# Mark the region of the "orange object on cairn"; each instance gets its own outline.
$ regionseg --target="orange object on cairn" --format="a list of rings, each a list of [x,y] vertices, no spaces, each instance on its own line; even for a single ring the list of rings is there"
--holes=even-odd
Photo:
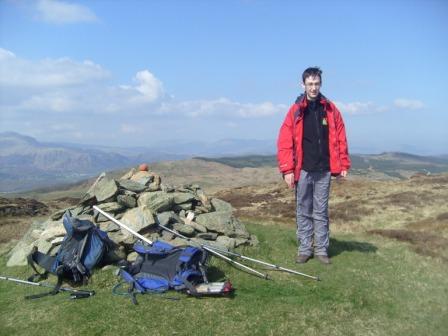
[[[145,163],[141,164],[140,163],[139,170],[140,171],[148,171],[149,169],[148,165]]]

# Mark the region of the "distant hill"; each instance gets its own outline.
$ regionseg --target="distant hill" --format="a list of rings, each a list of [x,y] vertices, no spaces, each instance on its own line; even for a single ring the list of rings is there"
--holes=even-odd
[[[222,179],[219,185],[243,183],[247,184],[261,176],[272,180],[278,177],[276,155],[258,154],[273,152],[271,141],[229,139],[213,142],[199,142],[159,144],[153,147],[144,147],[124,148],[64,143],[59,144],[40,142],[31,137],[15,133],[0,133],[0,192],[7,193],[51,188],[63,189],[62,185],[77,183],[97,175],[103,171],[125,170],[142,162],[148,162],[163,175],[179,177],[179,181],[186,175],[191,175],[193,180],[212,186]],[[352,164],[351,175],[379,179],[405,179],[416,173],[430,174],[448,172],[448,156],[425,156],[396,152],[389,152],[375,155],[351,154]],[[218,174],[225,169],[224,179]],[[184,161],[192,156],[196,159]]]
[[[421,156],[412,154],[396,152],[386,152],[386,153],[367,155],[368,154],[351,154],[352,168],[350,173],[370,177],[389,177],[402,179],[407,178],[416,173],[430,174],[448,172],[448,158],[446,155],[438,156]],[[205,161],[216,162],[236,168],[251,167],[277,167],[277,160],[275,155],[270,155],[266,156],[260,155],[248,155],[250,156],[227,157],[215,158],[195,157]]]
[[[18,192],[40,188],[45,188],[80,181],[98,174],[103,171],[109,171],[126,168],[137,165],[142,162],[152,163],[161,161],[185,159],[197,155],[210,157],[228,155],[241,155],[251,153],[261,153],[265,154],[273,152],[274,141],[254,140],[228,139],[216,141],[196,141],[186,142],[172,141],[155,145],[151,147],[136,147],[126,148],[76,144],[72,143],[53,143],[41,142],[31,137],[13,132],[2,132],[0,136],[0,192]]]
[[[78,148],[74,146],[42,143],[33,138],[15,133],[0,133],[0,191],[5,192],[27,190],[40,187],[78,181],[94,175],[103,170],[112,170],[137,164],[139,158],[101,150],[93,148]]]

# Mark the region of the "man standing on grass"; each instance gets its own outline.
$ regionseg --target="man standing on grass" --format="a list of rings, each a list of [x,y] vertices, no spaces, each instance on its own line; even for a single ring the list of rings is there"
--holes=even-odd
[[[305,263],[314,255],[321,262],[325,264],[332,263],[328,257],[329,235],[328,202],[329,198],[331,175],[345,177],[350,166],[350,162],[344,124],[341,114],[334,104],[320,93],[320,89],[322,82],[322,71],[317,67],[311,67],[304,71],[302,77],[302,86],[305,92],[299,96],[289,110],[280,129],[277,145],[278,149],[277,155],[279,168],[288,187],[295,188],[296,195],[297,229],[297,237],[300,245],[298,254],[296,258],[296,263]]]

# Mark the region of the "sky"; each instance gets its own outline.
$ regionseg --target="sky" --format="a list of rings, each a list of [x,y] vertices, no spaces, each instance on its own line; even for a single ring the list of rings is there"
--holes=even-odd
[[[448,115],[446,105],[448,69],[448,0],[284,1],[231,0],[227,1],[136,1],[128,0],[62,1],[40,0],[36,1],[0,0],[0,132],[13,131],[47,141],[116,146],[153,146],[159,144],[193,141],[211,142],[223,139],[255,139],[276,141],[279,129],[289,107],[303,90],[300,85],[302,71],[309,66],[319,66],[323,72],[323,94],[337,105],[344,117],[350,151],[358,153],[376,153],[386,151],[403,151],[425,155],[448,154]]]

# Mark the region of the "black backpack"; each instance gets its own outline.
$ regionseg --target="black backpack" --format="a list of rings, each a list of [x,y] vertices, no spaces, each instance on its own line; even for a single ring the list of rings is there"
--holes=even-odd
[[[90,220],[81,220],[71,216],[71,214],[68,210],[63,217],[63,224],[67,233],[55,257],[53,256],[39,252],[36,247],[28,257],[28,263],[33,268],[36,273],[29,278],[29,281],[36,281],[37,278],[42,279],[47,277],[48,273],[58,276],[58,282],[53,293],[58,291],[63,279],[69,280],[75,283],[86,283],[91,274],[93,268],[102,262],[104,254],[115,247],[115,243],[108,238],[107,234],[99,229]],[[36,269],[35,263],[45,269],[43,275]]]

